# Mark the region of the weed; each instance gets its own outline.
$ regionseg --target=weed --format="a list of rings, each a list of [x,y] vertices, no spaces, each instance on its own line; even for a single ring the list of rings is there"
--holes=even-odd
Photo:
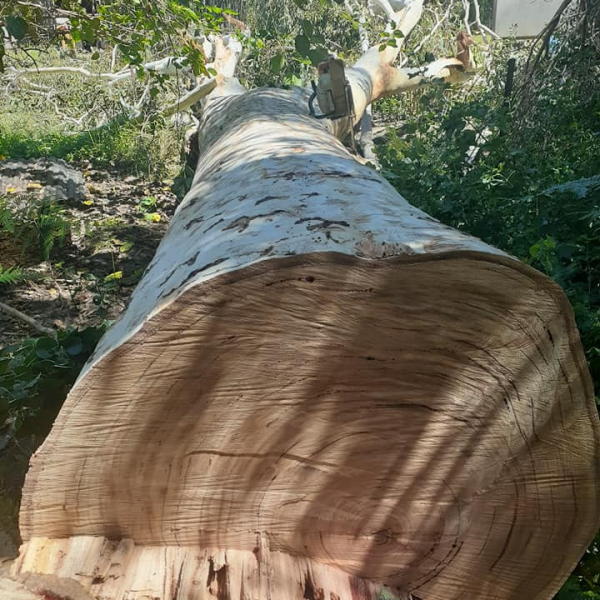
[[[0,219],[5,225],[5,230],[13,235],[15,240],[19,242],[24,252],[31,248],[37,248],[42,260],[46,261],[50,259],[51,252],[55,244],[63,245],[70,235],[71,229],[71,222],[65,210],[54,202],[39,199],[32,196],[27,196],[13,199],[10,204],[6,198],[0,198]]]

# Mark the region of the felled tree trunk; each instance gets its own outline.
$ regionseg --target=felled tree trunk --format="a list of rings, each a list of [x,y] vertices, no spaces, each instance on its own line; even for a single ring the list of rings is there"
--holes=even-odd
[[[570,307],[562,291],[541,274],[478,240],[448,228],[411,206],[378,173],[358,163],[336,138],[344,127],[309,117],[306,92],[265,89],[247,92],[225,85],[208,101],[200,131],[201,156],[194,183],[121,319],[110,329],[75,385],[45,444],[33,459],[23,495],[20,526],[24,542],[13,574],[34,572],[75,579],[97,599],[365,600],[386,597],[431,600],[543,600],[551,598],[585,549],[599,523],[598,422],[591,385]],[[377,50],[366,54],[349,75],[360,115],[369,101],[399,85]]]

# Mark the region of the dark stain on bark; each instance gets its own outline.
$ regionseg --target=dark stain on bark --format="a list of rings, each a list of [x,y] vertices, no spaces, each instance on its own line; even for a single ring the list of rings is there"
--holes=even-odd
[[[206,229],[205,229],[203,233],[206,233],[212,229],[217,226],[225,220],[222,218],[221,218]]]
[[[260,199],[255,202],[255,205],[259,205],[265,202],[276,199],[280,199],[276,196],[268,195]]]
[[[200,251],[197,251],[191,258],[186,261],[185,262],[184,264],[188,266],[192,266],[196,261],[200,253]]]
[[[261,218],[268,218],[272,216],[286,212],[285,210],[279,209],[280,210],[275,210],[269,213],[260,214],[251,216],[242,216],[236,219],[224,228],[223,231],[235,229],[239,232],[243,232],[247,228],[251,222],[253,220]]]
[[[194,255],[184,262],[183,264],[187,266],[192,266],[196,261],[201,251],[197,251]],[[175,273],[178,269],[174,269],[158,286],[162,288],[171,278]]]
[[[192,226],[198,223],[200,223],[204,221],[204,217],[202,216],[193,219],[187,223],[184,227],[185,230],[189,230]]]
[[[303,596],[305,600],[324,600],[325,596],[323,588],[317,588],[312,580],[310,573],[306,573]]]
[[[325,229],[331,227],[337,226],[348,227],[350,226],[348,222],[342,220],[336,221],[331,220],[320,217],[307,217],[295,221],[295,225],[301,224],[305,222],[311,221],[315,221],[320,222],[315,224],[307,226],[307,230],[311,231],[318,229]]]
[[[225,258],[221,258],[207,264],[200,268],[192,271],[178,287],[182,287],[193,278],[200,273],[204,271],[225,261]]]

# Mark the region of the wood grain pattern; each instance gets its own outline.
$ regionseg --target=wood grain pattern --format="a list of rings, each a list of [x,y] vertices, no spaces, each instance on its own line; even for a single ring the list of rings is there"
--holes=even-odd
[[[598,517],[597,418],[589,398],[589,382],[570,316],[558,289],[536,273],[509,259],[472,256],[370,261],[338,255],[304,256],[261,264],[214,279],[209,286],[187,292],[77,384],[28,476],[21,523],[24,540],[86,536],[132,539],[139,545],[253,551],[258,535],[267,537],[270,549],[312,559],[352,575],[378,581],[428,599],[550,597],[585,548]]]

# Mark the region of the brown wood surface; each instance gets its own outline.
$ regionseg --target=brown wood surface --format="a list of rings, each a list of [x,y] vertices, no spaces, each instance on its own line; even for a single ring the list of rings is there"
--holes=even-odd
[[[342,573],[383,583],[426,600],[549,599],[583,552],[598,522],[598,420],[589,379],[570,308],[561,290],[538,273],[506,257],[466,253],[372,261],[329,253],[268,261],[218,277],[187,292],[146,323],[142,330],[99,362],[76,385],[28,475],[21,513],[21,531],[26,542],[17,571],[47,569],[45,555],[70,542],[39,539],[92,536],[100,546],[104,538],[134,541],[143,553],[225,551],[239,570],[262,538],[276,555],[304,557]],[[173,580],[172,560],[147,559],[156,581]],[[319,586],[344,600],[373,597],[321,582]],[[105,596],[100,585],[97,598],[147,598],[132,583],[126,592]],[[270,566],[274,576],[295,587],[303,578]],[[73,550],[74,578],[86,580]],[[248,598],[269,598],[259,587]],[[127,582],[144,574],[120,572]],[[188,598],[171,592],[159,598]],[[238,589],[231,598],[246,598]]]

